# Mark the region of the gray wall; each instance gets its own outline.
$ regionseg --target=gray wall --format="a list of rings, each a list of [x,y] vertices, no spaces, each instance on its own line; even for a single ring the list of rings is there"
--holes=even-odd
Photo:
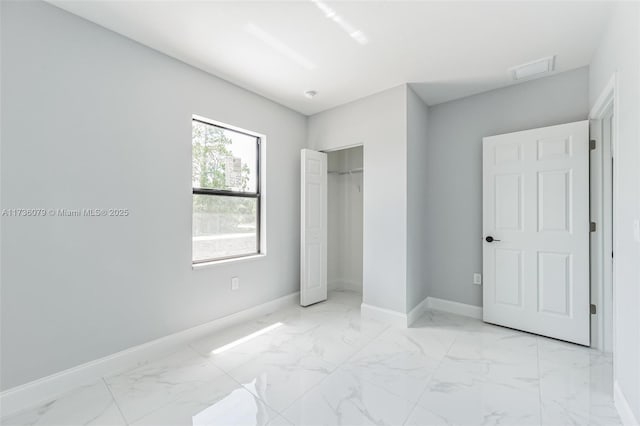
[[[299,152],[306,142],[306,117],[42,2],[2,2],[2,53],[1,208],[129,208],[129,218],[2,218],[1,367],[2,390],[9,388],[59,371],[182,330],[299,290]],[[267,135],[267,258],[191,270],[191,117],[194,113]],[[241,280],[240,291],[230,292],[230,278],[237,275]]]
[[[427,207],[427,194],[424,189],[427,181],[427,170],[425,166],[428,156],[428,108],[419,96],[407,85],[407,224],[408,228],[407,239],[407,312],[409,312],[428,296],[426,260],[425,252],[427,240],[426,227],[427,218],[425,214]]]
[[[363,303],[405,314],[406,304],[407,200],[406,95],[405,84],[391,89],[309,117],[308,124],[308,138],[309,148],[317,150],[331,150],[356,145],[364,145],[364,172],[363,291]]]
[[[590,103],[592,107],[615,71],[617,82],[617,104],[615,112],[618,122],[615,158],[617,196],[613,222],[615,227],[614,302],[615,306],[614,361],[615,380],[636,418],[640,423],[640,326],[640,261],[640,240],[634,239],[633,223],[640,219],[640,124],[640,4],[628,2],[618,5],[593,59],[590,69],[589,88]]]
[[[588,68],[583,68],[536,80],[429,107],[428,150],[424,188],[427,198],[426,209],[424,213],[427,240],[424,255],[426,265],[429,296],[478,306],[482,305],[482,288],[472,284],[472,273],[482,271],[482,161],[481,145],[483,137],[516,131],[577,121],[586,119],[588,114]]]

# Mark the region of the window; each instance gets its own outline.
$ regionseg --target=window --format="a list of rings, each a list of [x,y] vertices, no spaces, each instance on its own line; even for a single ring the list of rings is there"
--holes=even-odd
[[[231,129],[195,118],[192,121],[192,176],[193,200],[192,260],[194,264],[260,254],[260,137],[240,131]]]

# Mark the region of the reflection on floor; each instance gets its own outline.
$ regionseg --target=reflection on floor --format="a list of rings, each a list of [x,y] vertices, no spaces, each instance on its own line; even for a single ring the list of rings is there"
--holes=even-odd
[[[292,307],[198,341],[170,356],[68,393],[49,403],[3,420],[6,425],[248,425],[565,425],[617,425],[621,423],[612,404],[611,358],[593,350],[483,323],[476,320],[433,311],[426,313],[411,329],[399,329],[359,318],[360,295],[347,292],[332,292],[329,301],[308,308]]]

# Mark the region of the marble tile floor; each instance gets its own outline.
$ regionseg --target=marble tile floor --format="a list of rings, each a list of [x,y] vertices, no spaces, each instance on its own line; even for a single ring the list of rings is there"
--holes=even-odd
[[[1,420],[1,425],[225,425],[421,425],[619,425],[620,421],[612,402],[612,366],[610,357],[594,350],[484,323],[480,321],[437,311],[426,312],[410,329],[399,329],[359,317],[360,295],[348,292],[331,292],[329,301],[306,308],[292,307],[228,329],[195,342],[170,356],[150,362],[130,371],[109,377],[62,395],[57,399]]]

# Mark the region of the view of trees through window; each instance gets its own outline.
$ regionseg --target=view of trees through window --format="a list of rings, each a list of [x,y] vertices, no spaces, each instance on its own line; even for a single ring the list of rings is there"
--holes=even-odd
[[[258,170],[259,138],[194,119],[192,123],[192,175],[193,197],[193,263],[254,254],[259,252],[258,241],[259,205]]]

